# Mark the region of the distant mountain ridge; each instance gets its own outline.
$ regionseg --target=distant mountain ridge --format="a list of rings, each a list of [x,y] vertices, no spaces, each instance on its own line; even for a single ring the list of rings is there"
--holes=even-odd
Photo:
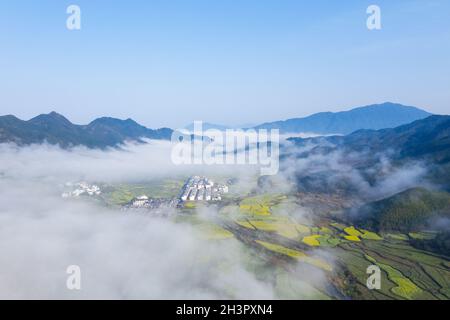
[[[404,125],[394,128],[378,130],[360,130],[345,136],[336,136],[309,138],[305,139],[299,138],[290,138],[288,140],[300,146],[310,143],[317,144],[319,149],[326,144],[329,151],[340,148],[346,152],[361,152],[365,151],[373,155],[380,152],[393,151],[392,157],[398,159],[427,159],[437,163],[450,163],[450,116],[438,116],[436,115]]]
[[[93,121],[87,125],[77,125],[72,123],[63,116],[55,112],[47,114],[42,114],[27,121],[22,120],[12,115],[0,116],[0,143],[11,142],[21,145],[26,145],[45,142],[66,147],[77,146],[82,145],[91,148],[103,148],[116,146],[127,141],[141,141],[141,138],[164,140],[170,139],[173,131],[168,128],[153,130],[140,125],[131,119],[123,120],[111,118],[100,118]]]
[[[393,165],[400,166],[407,163],[419,162],[427,165],[427,173],[422,182],[430,183],[450,192],[450,116],[431,116],[425,119],[419,120],[412,123],[391,129],[375,130],[361,130],[346,136],[336,136],[309,138],[305,139],[299,138],[291,138],[287,140],[300,148],[300,152],[293,156],[300,158],[306,158],[312,155],[328,156],[336,151],[341,154],[359,154],[364,156],[354,158],[350,157],[347,160],[347,165],[351,165],[355,170],[359,170],[363,176],[369,177],[372,182],[376,180],[379,174],[371,169],[378,167],[387,157]],[[330,186],[325,182],[330,172],[322,172],[318,174],[304,172],[296,178],[304,188],[309,189],[326,190],[336,188],[335,184]],[[349,190],[354,193],[359,190],[346,188],[342,190]],[[345,181],[341,180],[338,182],[345,186]]]
[[[92,148],[102,148],[116,146],[126,141],[139,141],[143,138],[169,140],[174,130],[167,128],[154,130],[144,127],[131,119],[123,120],[105,117],[97,119],[86,125],[75,125],[63,116],[55,112],[47,114],[42,114],[28,121],[21,120],[12,115],[0,116],[0,143],[7,142],[13,142],[19,145],[23,145],[46,142],[52,144],[57,144],[63,147],[82,145]],[[335,113],[328,112],[315,114],[309,117],[269,123],[253,127],[257,129],[267,129],[278,128],[283,133],[313,132],[319,134],[348,134],[361,129],[381,129],[395,127],[428,117],[431,114],[417,108],[390,103],[362,107],[347,111]],[[214,128],[224,130],[230,127],[206,123],[203,126],[203,130]]]
[[[256,126],[255,129],[279,129],[281,134],[309,132],[320,134],[349,134],[358,130],[365,129],[380,130],[378,129],[392,128],[426,118],[432,114],[418,108],[394,103],[387,102],[382,104],[377,104],[355,108],[351,110],[333,113],[334,112],[325,112],[317,113],[307,117],[291,119],[267,123]]]

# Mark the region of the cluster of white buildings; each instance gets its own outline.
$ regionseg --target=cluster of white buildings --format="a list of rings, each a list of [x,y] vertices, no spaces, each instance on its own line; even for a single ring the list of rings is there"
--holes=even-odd
[[[135,207],[146,207],[149,203],[149,197],[143,195],[136,198],[132,201],[132,206]]]
[[[189,179],[183,188],[182,193],[180,197],[181,201],[220,201],[222,198],[222,194],[228,193],[228,186],[215,184],[214,182],[205,177],[195,176]]]
[[[64,198],[74,197],[78,197],[84,194],[91,196],[97,195],[101,195],[101,190],[99,186],[95,185],[91,185],[85,182],[82,182],[75,184],[76,189],[72,191],[63,193],[62,196]],[[68,186],[73,186],[70,184],[68,184]]]

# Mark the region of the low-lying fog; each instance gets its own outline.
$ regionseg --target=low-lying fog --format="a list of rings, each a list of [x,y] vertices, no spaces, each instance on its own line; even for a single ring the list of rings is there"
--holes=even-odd
[[[258,168],[243,166],[210,167],[206,166],[176,166],[171,163],[170,157],[171,145],[167,142],[152,142],[148,144],[128,145],[121,150],[109,150],[103,151],[80,148],[65,150],[49,145],[37,145],[19,148],[12,145],[0,144],[0,299],[32,298],[69,299],[148,299],[204,299],[215,298],[270,299],[276,297],[272,284],[258,279],[247,267],[241,245],[236,241],[206,241],[198,236],[192,228],[184,224],[176,224],[168,219],[152,218],[148,216],[129,214],[88,202],[62,199],[58,186],[69,181],[89,181],[113,183],[144,181],[171,176],[215,173],[229,174],[240,177],[243,184],[246,177],[258,174]],[[349,176],[364,189],[373,190],[352,168],[332,157],[323,158],[292,159],[285,172],[279,175],[283,180],[298,172],[332,166],[339,175]],[[422,171],[416,167],[406,171],[392,171],[391,179],[376,187],[385,191],[402,188],[421,177]],[[81,291],[71,291],[66,288],[66,268],[71,265],[78,265],[81,269]],[[301,277],[319,282],[325,281],[321,276],[302,274]],[[387,167],[378,170],[391,170]]]
[[[63,182],[80,180],[116,182],[144,181],[179,173],[190,174],[189,170],[178,168],[170,164],[170,144],[158,142],[152,142],[146,145],[127,145],[124,150],[101,151],[78,148],[69,151],[46,145],[20,148],[10,145],[0,145],[0,298],[6,299],[27,298],[103,298],[110,299],[169,298],[201,299],[208,298],[274,298],[271,286],[258,280],[244,268],[241,259],[241,249],[237,242],[208,242],[200,239],[189,226],[176,224],[168,220],[124,213],[88,202],[63,200],[58,185]],[[82,291],[69,291],[66,286],[66,268],[71,265],[81,266]],[[220,265],[225,265],[228,272],[217,272]]]

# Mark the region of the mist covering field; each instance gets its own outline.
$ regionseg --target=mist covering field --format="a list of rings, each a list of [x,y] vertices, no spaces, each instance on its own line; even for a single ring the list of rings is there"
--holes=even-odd
[[[269,191],[259,176],[258,168],[251,166],[175,166],[170,162],[171,142],[150,141],[146,144],[127,143],[119,149],[95,150],[80,147],[65,149],[47,144],[18,147],[12,144],[1,144],[0,201],[2,207],[0,215],[0,261],[2,271],[0,275],[0,297],[7,299],[15,298],[112,299],[224,299],[271,299],[287,297],[288,276],[295,280],[296,286],[294,292],[295,298],[324,298],[331,278],[323,268],[305,267],[304,261],[291,262],[287,265],[259,260],[257,252],[222,229],[226,237],[209,237],[194,224],[183,222],[178,208],[166,209],[168,218],[140,212],[125,212],[118,206],[87,198],[65,199],[60,195],[68,182],[87,181],[108,186],[143,184],[167,179],[178,180],[181,185],[188,176],[197,175],[234,178],[235,182],[230,187],[240,199],[260,194],[280,194],[292,197],[303,191],[293,178],[304,173],[313,174],[324,170],[333,174],[327,176],[327,185],[338,185],[342,180],[359,192],[347,202],[355,205],[362,199],[379,199],[418,185],[428,168],[422,163],[412,163],[399,168],[394,166],[386,159],[375,170],[384,174],[376,183],[370,183],[357,171],[343,161],[344,155],[337,152],[327,156],[313,155],[301,158],[294,156],[306,150],[287,143],[283,152],[292,156],[283,159],[280,174],[270,178],[272,184]],[[295,223],[311,226],[318,220],[315,203],[282,202],[272,213],[294,219]],[[219,227],[216,218],[223,215],[222,208],[212,205],[199,205],[189,213],[187,219],[200,219],[204,225]],[[66,268],[70,265],[79,265],[82,271],[82,291],[69,291],[66,286]],[[307,255],[318,259],[335,271],[337,257],[333,250],[317,248]],[[352,154],[352,160],[361,155]],[[235,213],[227,213],[232,218]]]

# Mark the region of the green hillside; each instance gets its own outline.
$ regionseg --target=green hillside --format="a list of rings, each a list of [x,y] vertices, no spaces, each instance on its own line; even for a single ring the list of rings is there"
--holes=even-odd
[[[412,246],[422,250],[432,252],[449,257],[450,255],[450,231],[444,231],[446,232],[441,232],[431,239],[413,239],[409,242]]]
[[[354,223],[362,227],[380,231],[399,231],[404,232],[417,231],[427,226],[428,222],[432,219],[441,216],[450,217],[450,194],[445,192],[437,192],[431,191],[421,188],[414,188],[400,193],[388,198],[368,204],[360,208],[356,211],[351,212],[350,216]]]

